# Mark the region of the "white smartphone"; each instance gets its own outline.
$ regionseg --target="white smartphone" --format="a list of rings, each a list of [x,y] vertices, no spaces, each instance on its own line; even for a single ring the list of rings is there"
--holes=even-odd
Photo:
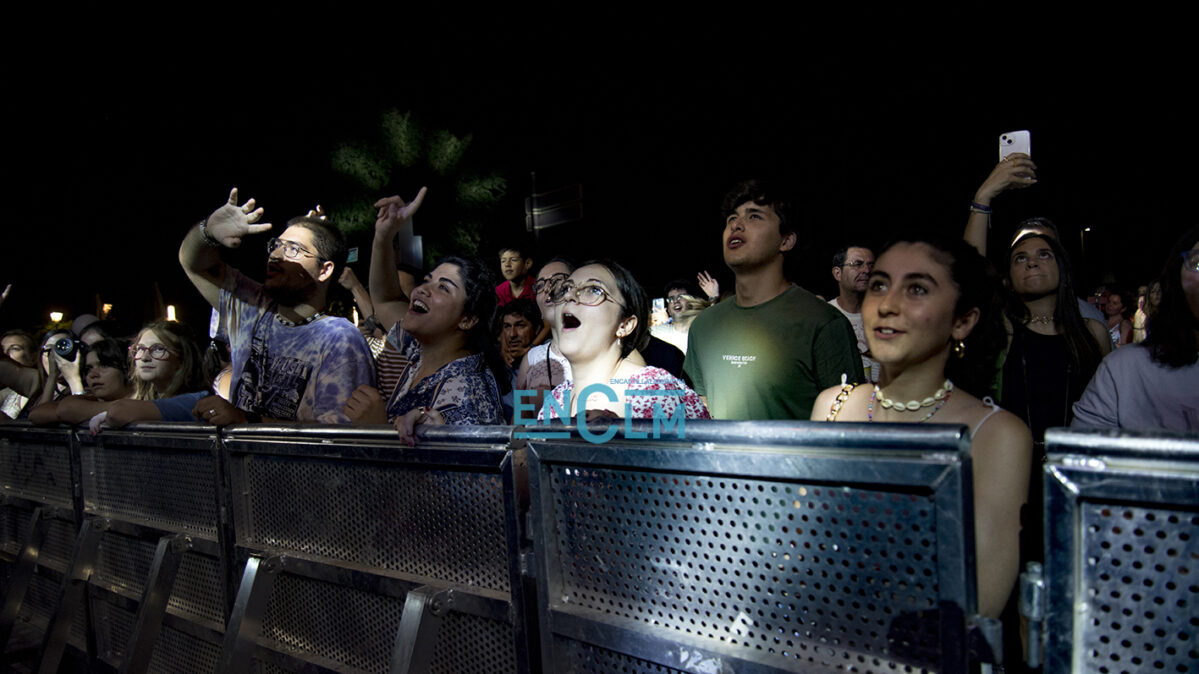
[[[1022,153],[1031,156],[1031,147],[1030,132],[1026,130],[1021,130],[1004,133],[999,136],[999,158],[1001,162],[1013,153]]]

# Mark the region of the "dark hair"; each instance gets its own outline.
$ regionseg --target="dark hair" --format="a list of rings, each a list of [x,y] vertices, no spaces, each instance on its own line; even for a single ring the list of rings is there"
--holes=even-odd
[[[664,297],[669,296],[670,291],[677,289],[681,290],[686,294],[698,298],[702,298],[706,297],[695,284],[687,279],[679,278],[670,281],[664,286],[662,292]]]
[[[1061,237],[1057,226],[1050,219],[1043,217],[1033,217],[1024,220],[1019,224],[1013,234],[1013,237],[1009,249],[1014,248],[1016,244],[1025,238],[1039,234],[1043,234],[1043,238],[1051,238],[1060,242]],[[1033,230],[1032,233],[1025,230]]]
[[[522,298],[509,302],[498,309],[496,317],[496,333],[503,328],[503,318],[512,315],[518,315],[524,317],[536,330],[540,330],[544,324],[538,305],[533,300]]]
[[[127,379],[130,374],[130,363],[128,351],[128,343],[123,340],[106,337],[95,342],[91,345],[84,344],[80,346],[81,360],[80,374],[86,378],[86,358],[88,354],[95,353],[99,365],[118,369]]]
[[[1183,367],[1195,363],[1199,356],[1199,342],[1196,338],[1196,332],[1199,328],[1199,318],[1193,314],[1181,283],[1182,265],[1182,253],[1191,249],[1199,239],[1199,226],[1191,226],[1175,244],[1168,255],[1158,280],[1161,285],[1162,299],[1155,314],[1149,318],[1148,335],[1143,343],[1149,350],[1154,361],[1173,368]]]
[[[442,258],[434,267],[445,264],[458,266],[464,294],[463,316],[472,316],[478,319],[466,335],[466,348],[473,353],[482,354],[485,364],[491,371],[502,394],[506,394],[511,388],[511,377],[491,335],[491,328],[495,321],[497,302],[495,287],[498,283],[496,274],[478,258],[451,255]]]
[[[626,357],[635,349],[641,349],[647,345],[649,338],[649,300],[644,290],[630,271],[612,259],[597,259],[583,263],[580,267],[596,265],[605,267],[612,275],[622,299],[621,306],[622,310],[621,317],[622,321],[630,317],[636,317],[636,324],[631,333],[621,340],[621,356]]]
[[[204,377],[201,353],[189,329],[181,323],[159,319],[147,323],[138,333],[134,343],[139,341],[144,332],[152,331],[179,354],[180,364],[171,380],[165,388],[160,390],[151,382],[136,380],[135,400],[152,400],[170,397],[177,395],[209,390],[209,386]],[[132,362],[132,353],[128,357]]]
[[[750,179],[739,183],[725,194],[722,204],[722,217],[725,221],[743,204],[751,201],[760,206],[771,206],[779,219],[780,234],[784,236],[795,232],[791,222],[791,205],[784,197],[781,189],[765,180],[757,179]]]
[[[545,262],[539,267],[539,271],[550,264],[557,263],[565,265],[572,273],[576,266],[572,260],[566,257],[560,256],[555,256]]]
[[[1121,316],[1125,319],[1130,319],[1135,312],[1137,299],[1128,288],[1118,287],[1109,291],[1109,296],[1119,296],[1122,306]]]
[[[288,227],[297,226],[302,227],[312,232],[315,246],[320,259],[334,263],[334,270],[329,280],[334,282],[338,279],[342,269],[345,265],[348,248],[345,237],[339,228],[332,222],[315,217],[307,216],[294,217],[286,223]]]
[[[498,256],[502,256],[505,252],[514,252],[521,256],[522,259],[527,260],[532,259],[532,250],[528,245],[520,242],[510,242],[499,247]]]
[[[871,246],[861,245],[860,242],[851,242],[834,253],[832,260],[832,267],[837,268],[844,266],[848,257],[848,253],[849,249],[855,247],[864,249],[873,252]]]
[[[34,353],[38,350],[38,345],[35,341],[32,335],[25,331],[20,329],[12,329],[0,334],[0,340],[11,337],[16,337],[24,341],[26,350],[30,352],[31,357],[37,355]]]
[[[1078,307],[1078,301],[1073,288],[1071,260],[1061,243],[1055,238],[1041,234],[1028,234],[1014,240],[1009,250],[1008,261],[1004,273],[1004,280],[1010,285],[1011,255],[1015,248],[1026,240],[1036,238],[1044,240],[1054,254],[1059,273],[1054,319],[1058,330],[1065,337],[1071,358],[1071,371],[1084,373],[1094,372],[1102,358],[1099,346],[1087,328]],[[1006,310],[1007,316],[1013,323],[1026,324],[1031,318],[1028,308],[1015,292],[1009,292]]]
[[[887,243],[878,257],[897,244],[921,244],[933,249],[933,259],[947,268],[958,294],[953,317],[958,318],[977,308],[979,312],[978,321],[964,341],[965,348],[963,357],[949,356],[944,374],[958,387],[980,398],[991,394],[996,378],[997,357],[1006,344],[1006,332],[1002,321],[1003,307],[998,276],[994,269],[975,248],[961,239],[931,234],[919,234]]]

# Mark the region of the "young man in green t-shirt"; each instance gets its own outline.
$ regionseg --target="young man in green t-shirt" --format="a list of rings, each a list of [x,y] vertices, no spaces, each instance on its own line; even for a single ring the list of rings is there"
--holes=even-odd
[[[861,382],[863,371],[852,326],[839,311],[805,290],[787,281],[783,273],[784,254],[795,246],[797,236],[790,221],[789,207],[775,190],[761,181],[751,180],[736,185],[724,198],[725,229],[722,240],[724,261],[735,274],[735,295],[698,315],[690,330],[685,370],[698,393],[702,394],[714,419],[808,419],[816,396],[824,389],[840,383],[843,373],[850,382]]]

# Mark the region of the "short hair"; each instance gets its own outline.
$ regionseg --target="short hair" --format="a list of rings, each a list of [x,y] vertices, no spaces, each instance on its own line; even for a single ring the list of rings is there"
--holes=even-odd
[[[670,291],[677,289],[681,290],[686,294],[697,298],[701,298],[705,296],[694,283],[684,278],[678,278],[668,282],[663,288],[662,294],[665,297],[669,296]]]
[[[32,335],[25,331],[20,329],[12,329],[0,334],[0,340],[11,337],[16,337],[25,342],[25,347],[31,354],[37,350],[37,344]]]
[[[179,354],[180,364],[171,380],[165,388],[160,390],[151,382],[136,380],[135,400],[152,400],[170,397],[177,395],[209,390],[209,384],[204,380],[202,358],[200,351],[189,329],[181,323],[159,319],[152,321],[144,326],[138,333],[134,343],[138,342],[147,331],[152,331]],[[132,353],[128,357],[132,362]],[[135,371],[131,366],[130,371]]]
[[[1192,314],[1181,282],[1182,268],[1182,253],[1191,250],[1199,239],[1199,226],[1191,226],[1170,250],[1158,280],[1161,286],[1161,301],[1155,314],[1149,319],[1148,334],[1143,343],[1149,350],[1153,360],[1172,368],[1184,367],[1199,361],[1199,341],[1196,337],[1196,332],[1199,328],[1199,317]]]
[[[521,298],[510,302],[499,308],[496,318],[496,324],[497,332],[503,327],[503,318],[512,315],[518,315],[524,317],[535,329],[540,330],[543,325],[543,321],[540,310],[535,301],[525,298]]]
[[[621,356],[626,357],[635,349],[645,348],[649,339],[649,300],[644,290],[630,271],[612,259],[597,259],[583,263],[580,267],[594,265],[603,266],[612,274],[618,290],[623,298],[621,318],[622,321],[632,316],[637,318],[633,331],[621,340]]]
[[[337,225],[327,220],[309,216],[299,216],[287,221],[287,227],[298,226],[306,229],[312,232],[317,254],[321,260],[333,262],[335,266],[329,281],[337,281],[341,271],[345,265],[348,248],[345,237]]]
[[[722,204],[722,217],[726,220],[731,215],[735,214],[737,209],[742,205],[751,201],[760,206],[771,206],[779,219],[780,234],[784,236],[795,233],[792,222],[791,205],[789,201],[785,199],[781,188],[771,182],[761,179],[749,179],[739,183],[725,194]]]
[[[80,374],[86,378],[86,358],[88,354],[95,353],[99,365],[118,369],[127,380],[130,375],[131,369],[127,342],[109,337],[104,337],[89,346],[85,344],[80,346],[81,360]]]
[[[873,247],[864,245],[859,242],[851,242],[834,253],[832,260],[832,267],[837,268],[844,266],[848,257],[848,250],[855,247],[864,249],[873,252]]]
[[[572,274],[576,267],[573,261],[569,258],[561,256],[555,256],[542,264],[538,269],[539,272],[549,265],[556,263],[562,264],[568,268]]]
[[[510,242],[503,245],[499,248],[498,255],[502,257],[505,252],[514,252],[520,255],[522,259],[528,260],[532,258],[532,250],[528,245],[521,242]]]

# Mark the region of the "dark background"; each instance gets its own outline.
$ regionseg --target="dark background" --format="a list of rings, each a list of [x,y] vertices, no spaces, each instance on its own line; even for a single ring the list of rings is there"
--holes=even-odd
[[[1104,281],[1144,284],[1155,274],[1170,243],[1194,221],[1193,59],[1167,55],[1168,36],[1135,31],[1118,16],[1101,26],[1056,17],[1044,43],[1013,29],[1044,19],[958,9],[933,42],[894,25],[908,16],[862,9],[830,24],[776,25],[759,17],[712,17],[699,32],[672,21],[532,24],[510,17],[474,27],[417,31],[400,43],[354,38],[341,43],[273,40],[258,49],[227,41],[215,51],[191,35],[159,35],[153,46],[99,36],[65,45],[66,61],[26,52],[6,69],[6,216],[0,282],[14,288],[0,312],[0,327],[40,328],[52,308],[73,315],[94,311],[97,293],[130,332],[154,314],[157,289],[200,332],[208,310],[180,270],[175,253],[187,229],[222,203],[232,185],[258,200],[276,226],[316,204],[335,202],[351,189],[329,160],[337,144],[376,135],[384,110],[411,111],[424,128],[472,136],[463,171],[504,175],[507,195],[483,216],[481,255],[494,262],[499,242],[524,236],[524,204],[533,170],[540,189],[580,183],[584,193],[584,220],[544,232],[540,255],[613,256],[633,269],[653,297],[668,279],[708,269],[728,288],[733,280],[720,257],[720,197],[737,179],[767,174],[784,180],[799,208],[800,247],[788,261],[792,279],[831,298],[830,254],[848,236],[880,242],[916,226],[959,234],[973,193],[995,164],[999,133],[1028,128],[1041,183],[997,200],[992,250],[1002,249],[1015,222],[1035,214],[1056,220],[1076,259],[1081,293]],[[449,183],[418,167],[393,174],[380,196],[431,187],[416,229],[442,227],[453,198]],[[225,259],[260,278],[265,259],[265,235]],[[369,232],[351,235],[365,255],[355,266],[365,278]],[[1148,17],[1150,26],[1168,26],[1170,17]]]

